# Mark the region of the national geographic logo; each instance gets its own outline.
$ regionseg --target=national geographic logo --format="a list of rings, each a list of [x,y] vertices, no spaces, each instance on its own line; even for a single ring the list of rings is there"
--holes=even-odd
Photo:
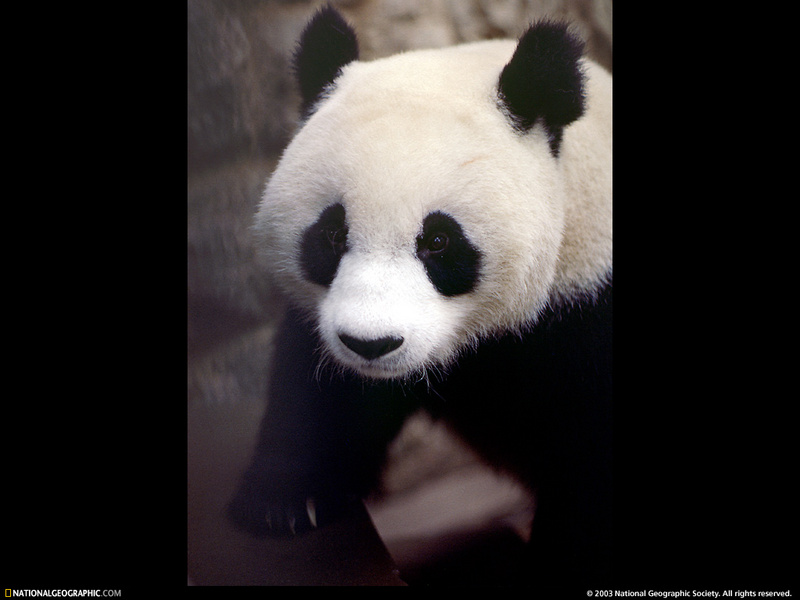
[[[5,591],[5,598],[88,598],[118,598],[122,596],[121,590],[95,590],[84,589],[80,590],[70,589],[11,589],[7,588]]]

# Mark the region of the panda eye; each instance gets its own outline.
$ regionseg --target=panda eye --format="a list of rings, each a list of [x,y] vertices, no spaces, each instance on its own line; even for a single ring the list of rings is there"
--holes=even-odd
[[[449,240],[448,236],[441,232],[437,232],[429,237],[427,243],[427,250],[432,254],[437,254],[443,252],[449,246]]]
[[[336,255],[343,255],[346,249],[347,235],[348,231],[346,227],[335,228],[329,227],[324,229],[323,235],[324,233],[325,238]]]

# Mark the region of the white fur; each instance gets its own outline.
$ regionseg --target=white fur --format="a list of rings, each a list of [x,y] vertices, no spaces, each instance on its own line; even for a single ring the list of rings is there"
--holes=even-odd
[[[446,365],[460,350],[482,338],[531,326],[546,302],[562,302],[589,292],[611,272],[611,77],[600,68],[588,62],[588,113],[565,130],[560,161],[550,154],[545,132],[537,126],[524,136],[514,130],[497,104],[497,81],[514,50],[514,41],[488,41],[446,49],[411,52],[371,62],[355,62],[345,67],[334,88],[288,146],[266,189],[255,223],[284,289],[313,315],[329,359],[369,377],[418,376],[433,367]],[[435,210],[453,216],[482,255],[479,283],[473,292],[447,298],[435,291],[414,251],[424,217]],[[309,282],[303,276],[298,253],[301,235],[327,205],[343,203],[348,226],[348,250],[329,289]],[[353,353],[337,339],[339,332],[366,339],[399,335],[405,340],[400,349],[370,362]]]

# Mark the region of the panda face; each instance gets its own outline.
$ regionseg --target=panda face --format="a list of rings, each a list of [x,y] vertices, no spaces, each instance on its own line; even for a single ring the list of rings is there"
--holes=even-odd
[[[486,42],[471,51],[454,49],[409,53],[371,62],[349,64],[287,148],[266,188],[256,222],[280,285],[307,312],[315,324],[326,366],[349,369],[369,378],[416,378],[447,366],[459,353],[487,336],[518,330],[532,323],[547,300],[554,274],[564,219],[557,163],[546,131],[535,129],[520,136],[497,105],[497,78],[514,50],[514,43]]]
[[[455,299],[462,296],[462,307],[470,304],[468,294],[478,285],[481,253],[467,238],[457,221],[446,213],[434,212],[426,216],[410,247],[407,243],[386,246],[382,251],[371,245],[361,246],[354,240],[351,252],[346,211],[341,203],[324,208],[319,219],[303,233],[301,265],[307,278],[328,289],[319,307],[319,333],[334,364],[351,368],[366,377],[407,377],[438,365],[457,348],[459,341],[455,335],[466,312]]]

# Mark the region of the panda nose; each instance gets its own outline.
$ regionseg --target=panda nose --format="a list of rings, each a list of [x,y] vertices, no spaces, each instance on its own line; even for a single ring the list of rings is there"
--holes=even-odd
[[[401,346],[403,342],[403,338],[399,337],[387,337],[371,340],[365,340],[356,338],[342,333],[339,337],[343,344],[351,350],[365,358],[370,360],[378,358],[396,349]]]

